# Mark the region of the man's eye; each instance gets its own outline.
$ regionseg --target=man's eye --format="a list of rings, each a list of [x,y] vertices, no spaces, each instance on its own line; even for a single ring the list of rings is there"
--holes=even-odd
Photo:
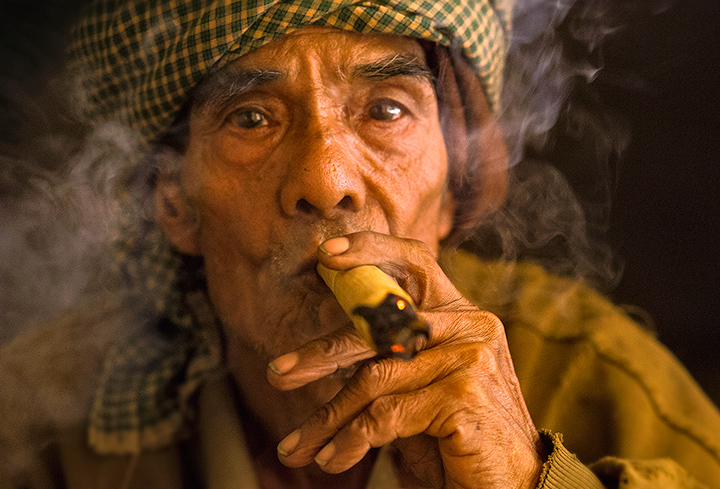
[[[245,110],[245,111],[234,113],[231,118],[232,122],[243,129],[252,129],[269,125],[265,115],[258,111],[254,110]]]
[[[383,99],[375,102],[369,109],[368,115],[371,119],[379,121],[392,121],[398,119],[408,111],[401,103],[387,99]]]

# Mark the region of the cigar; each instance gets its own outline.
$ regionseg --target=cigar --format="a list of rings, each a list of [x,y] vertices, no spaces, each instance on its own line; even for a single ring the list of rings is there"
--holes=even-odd
[[[318,272],[335,296],[339,304],[348,315],[362,338],[382,357],[390,357],[410,359],[418,353],[419,339],[429,337],[429,324],[418,317],[414,303],[408,294],[398,285],[396,281],[374,266],[366,265],[343,271],[332,270],[319,263],[317,267]]]

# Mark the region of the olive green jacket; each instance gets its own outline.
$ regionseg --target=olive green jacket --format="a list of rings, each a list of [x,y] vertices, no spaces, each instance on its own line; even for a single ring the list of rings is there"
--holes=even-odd
[[[470,255],[458,254],[445,261],[445,270],[462,293],[480,306],[497,314],[505,323],[512,359],[526,402],[536,427],[564,435],[564,448],[577,455],[607,487],[642,488],[720,487],[720,413],[671,353],[648,332],[598,293],[579,282],[550,275],[537,266],[482,263]],[[547,472],[542,487],[593,487],[589,471],[578,468],[564,449],[551,454],[551,462],[562,462],[561,466]]]
[[[669,488],[720,487],[720,414],[678,362],[652,335],[597,293],[577,281],[551,276],[535,265],[487,264],[461,252],[443,257],[442,266],[462,293],[481,307],[496,313],[504,322],[515,367],[531,415],[551,453],[545,465],[539,488]],[[38,328],[0,347],[0,488],[171,488],[192,487],[187,481],[213,489],[258,487],[226,379],[215,379],[200,390],[195,448],[189,461],[187,450],[180,445],[135,456],[100,456],[87,449],[85,429],[79,422],[96,385],[104,353],[119,328],[128,328],[122,300],[102,300],[66,316],[49,328]],[[392,467],[390,448],[381,451],[368,487],[385,488],[401,487]]]

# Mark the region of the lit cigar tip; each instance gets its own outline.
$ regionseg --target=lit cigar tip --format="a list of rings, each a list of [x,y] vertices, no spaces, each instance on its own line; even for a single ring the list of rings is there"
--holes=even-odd
[[[393,344],[391,347],[391,351],[394,353],[401,353],[405,351],[406,350],[404,346],[401,344]]]

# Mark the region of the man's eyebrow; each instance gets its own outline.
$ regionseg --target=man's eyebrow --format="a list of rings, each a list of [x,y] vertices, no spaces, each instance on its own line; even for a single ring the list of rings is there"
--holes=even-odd
[[[351,70],[351,77],[368,79],[383,80],[398,76],[407,76],[426,79],[433,83],[433,76],[431,70],[415,56],[403,54],[397,54],[380,58],[369,63],[354,65]]]
[[[193,107],[201,109],[209,105],[216,106],[221,106],[241,94],[268,82],[274,81],[285,76],[284,72],[276,70],[250,69],[246,70],[222,70],[201,81],[195,88],[190,96]]]

